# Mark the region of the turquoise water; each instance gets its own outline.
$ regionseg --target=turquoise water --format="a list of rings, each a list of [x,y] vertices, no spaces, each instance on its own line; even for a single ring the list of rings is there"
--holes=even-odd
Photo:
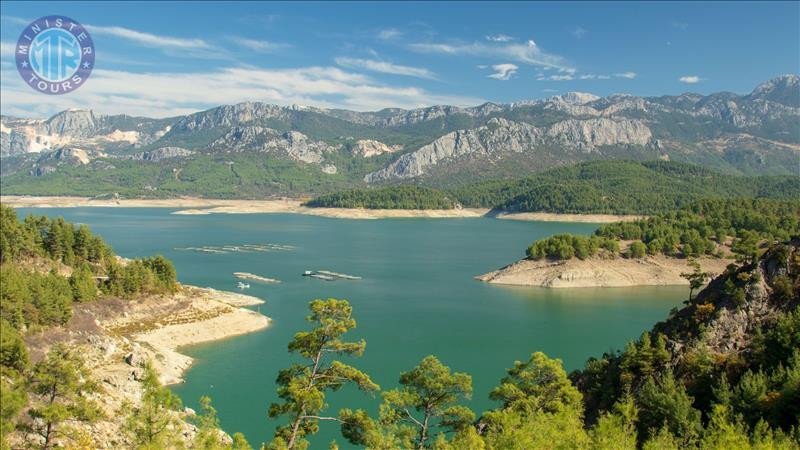
[[[665,317],[687,294],[683,287],[553,290],[487,285],[471,278],[521,258],[527,245],[535,239],[559,232],[590,233],[596,225],[477,219],[415,219],[349,220],[278,214],[181,216],[164,209],[122,208],[28,209],[22,211],[58,216],[89,225],[111,243],[119,254],[129,257],[163,254],[175,262],[181,282],[235,291],[234,271],[244,271],[282,280],[281,284],[265,285],[252,282],[248,293],[266,300],[259,310],[273,319],[271,326],[262,332],[189,348],[185,352],[198,359],[183,384],[174,388],[188,406],[196,407],[200,395],[211,395],[226,431],[243,431],[254,447],[269,438],[276,424],[266,416],[269,403],[276,400],[274,380],[278,370],[291,362],[285,347],[296,331],[306,328],[307,301],[315,298],[344,297],[351,302],[359,326],[350,337],[367,339],[365,357],[350,362],[369,373],[384,389],[395,387],[399,373],[414,366],[423,356],[434,354],[455,370],[473,375],[474,396],[469,405],[478,412],[493,406],[486,396],[514,360],[524,359],[537,350],[562,359],[568,371],[580,367],[588,357],[619,347]],[[260,243],[294,245],[292,252],[205,254],[175,248]],[[379,401],[350,389],[329,396],[330,414],[345,406],[376,409]],[[300,276],[304,270],[322,269],[362,276],[364,280],[327,282]],[[311,438],[313,448],[325,448],[332,439],[343,442],[335,424],[323,423],[319,434]]]

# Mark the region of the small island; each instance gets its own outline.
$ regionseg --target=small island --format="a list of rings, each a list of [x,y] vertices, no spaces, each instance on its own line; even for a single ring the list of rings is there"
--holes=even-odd
[[[775,239],[787,239],[798,233],[798,201],[730,199],[699,201],[677,211],[631,222],[619,222],[605,225],[590,236],[559,234],[535,241],[526,250],[526,258],[494,271],[475,277],[487,283],[555,288],[582,287],[619,287],[653,285],[690,285],[694,279],[704,281],[722,273],[732,262],[752,260],[758,253],[763,243]]]

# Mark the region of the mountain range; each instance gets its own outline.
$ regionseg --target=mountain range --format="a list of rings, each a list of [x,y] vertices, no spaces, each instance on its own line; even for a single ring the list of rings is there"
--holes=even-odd
[[[365,112],[249,102],[222,106],[184,116],[158,119],[120,115],[102,115],[89,110],[65,110],[46,120],[0,116],[1,185],[5,194],[55,194],[98,195],[114,193],[142,196],[198,195],[224,197],[248,197],[321,193],[339,188],[401,182],[451,187],[483,179],[518,178],[553,167],[600,159],[671,160],[707,166],[724,173],[751,175],[797,175],[800,170],[800,77],[793,74],[770,79],[745,96],[727,92],[704,95],[689,93],[676,96],[642,97],[620,94],[603,97],[575,92],[544,99],[503,104],[487,103],[474,107],[436,106],[411,110],[393,109]]]

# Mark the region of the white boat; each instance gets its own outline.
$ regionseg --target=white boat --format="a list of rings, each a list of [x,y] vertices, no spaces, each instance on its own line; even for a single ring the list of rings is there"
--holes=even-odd
[[[249,289],[250,287],[249,283],[238,282],[238,288],[243,290],[244,289]]]

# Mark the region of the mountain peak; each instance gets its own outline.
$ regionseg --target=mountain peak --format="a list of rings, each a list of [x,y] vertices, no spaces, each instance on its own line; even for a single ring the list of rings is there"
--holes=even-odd
[[[600,97],[594,94],[582,92],[568,92],[564,94],[556,97],[559,98],[565,102],[575,105],[583,105],[590,102],[600,99]]]
[[[786,74],[774,78],[763,83],[756,87],[749,96],[752,99],[759,99],[771,101],[794,107],[800,107],[800,77],[795,74]]]

